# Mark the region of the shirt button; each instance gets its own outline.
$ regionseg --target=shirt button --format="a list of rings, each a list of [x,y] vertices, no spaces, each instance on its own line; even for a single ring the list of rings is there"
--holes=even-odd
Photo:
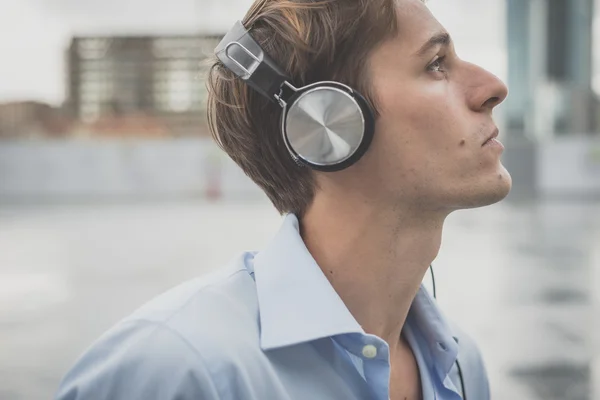
[[[368,344],[370,345],[365,345],[362,350],[362,353],[365,358],[372,359],[376,357],[377,355],[377,348],[373,345]]]

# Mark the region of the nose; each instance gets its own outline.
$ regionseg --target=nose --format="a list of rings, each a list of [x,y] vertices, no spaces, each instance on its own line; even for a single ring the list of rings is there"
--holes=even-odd
[[[468,63],[467,73],[465,74],[466,78],[469,82],[466,86],[469,88],[469,104],[472,109],[479,112],[491,111],[505,100],[508,94],[508,88],[498,77],[486,70],[474,64]]]

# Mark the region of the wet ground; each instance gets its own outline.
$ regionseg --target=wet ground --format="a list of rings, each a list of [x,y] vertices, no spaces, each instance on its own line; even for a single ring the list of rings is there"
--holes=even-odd
[[[240,251],[260,248],[278,228],[280,219],[274,210],[264,202],[194,203],[44,206],[0,206],[0,400],[51,399],[62,376],[80,353],[102,332],[150,298],[188,278],[205,273],[225,263]],[[505,202],[488,208],[458,212],[448,219],[442,248],[435,266],[439,299],[447,314],[475,337],[483,351],[490,375],[494,400],[600,400],[599,344],[594,333],[600,329],[600,202],[533,202]]]

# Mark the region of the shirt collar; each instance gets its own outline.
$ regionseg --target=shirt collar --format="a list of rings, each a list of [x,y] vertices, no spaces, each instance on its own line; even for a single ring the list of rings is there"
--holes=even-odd
[[[261,349],[268,350],[311,341],[322,338],[349,333],[365,333],[325,276],[308,250],[299,232],[299,222],[295,214],[287,214],[279,231],[264,250],[255,255],[253,265],[259,307]],[[426,343],[435,362],[436,370],[443,381],[458,357],[458,345],[456,337],[434,300],[422,285],[411,306],[407,323],[416,326]]]
[[[261,347],[264,351],[346,333],[365,333],[329,282],[306,247],[299,233],[299,221],[295,215],[287,214],[279,231],[264,250],[256,254],[254,261],[254,270],[259,308],[261,330],[260,335]]]
[[[450,372],[458,357],[459,348],[458,337],[457,333],[454,331],[437,305],[436,301],[422,285],[411,306],[407,320],[407,323],[417,328],[419,333],[422,337],[432,357],[435,369],[442,382]]]

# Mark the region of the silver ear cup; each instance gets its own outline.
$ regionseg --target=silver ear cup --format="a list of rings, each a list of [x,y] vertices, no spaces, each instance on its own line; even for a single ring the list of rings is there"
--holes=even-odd
[[[350,158],[360,146],[365,134],[365,121],[362,109],[352,95],[340,89],[333,87],[324,86],[314,88],[300,94],[296,100],[289,106],[283,126],[287,137],[287,144],[296,155],[309,163],[320,166],[328,166],[341,163]]]

